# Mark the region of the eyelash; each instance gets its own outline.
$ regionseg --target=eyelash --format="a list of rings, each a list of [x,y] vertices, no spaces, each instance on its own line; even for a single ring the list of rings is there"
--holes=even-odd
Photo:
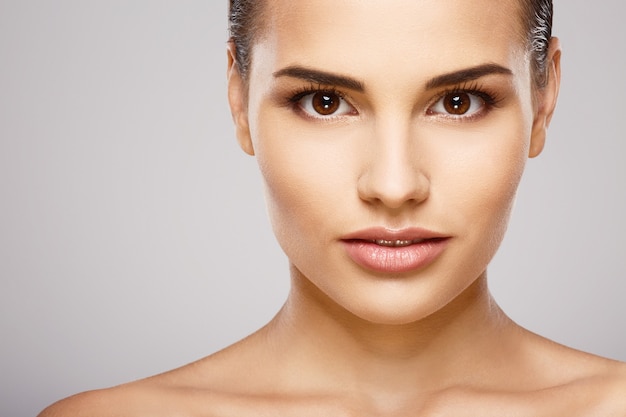
[[[470,121],[483,116],[498,106],[502,98],[496,93],[488,89],[476,82],[460,84],[439,92],[427,107],[426,114],[430,116],[436,116],[457,121]],[[484,104],[484,108],[474,113],[467,116],[463,115],[457,116],[432,112],[432,107],[448,95],[461,93],[475,96],[482,100]],[[293,91],[288,96],[287,105],[304,116],[312,119],[329,121],[342,116],[322,116],[318,117],[310,115],[303,110],[298,103],[306,96],[318,93],[324,93],[337,96],[342,100],[346,100],[345,94],[333,87],[325,87],[321,85],[310,85]],[[354,106],[348,102],[349,106]]]
[[[326,93],[335,94],[343,99],[345,95],[341,92],[333,87],[325,87],[321,85],[312,85],[300,88],[292,92],[289,96],[288,101],[293,104],[297,104],[301,99],[308,95],[318,93]]]

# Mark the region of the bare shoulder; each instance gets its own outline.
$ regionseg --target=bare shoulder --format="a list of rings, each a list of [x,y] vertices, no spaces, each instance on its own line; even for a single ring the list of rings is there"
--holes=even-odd
[[[207,415],[207,411],[217,409],[232,401],[232,396],[226,395],[221,388],[235,385],[237,377],[241,377],[228,352],[238,350],[241,342],[222,351],[186,365],[151,377],[109,388],[85,392],[66,398],[51,405],[42,411],[38,417],[135,417],[186,416]]]
[[[519,398],[538,405],[547,411],[541,415],[577,417],[590,417],[594,416],[611,417],[626,417],[626,364],[624,363],[577,351],[573,351],[570,358],[563,361],[560,365],[569,367],[579,375],[565,382],[524,394]]]
[[[551,358],[558,367],[564,370],[569,369],[571,373],[569,380],[541,392],[536,395],[543,395],[547,401],[561,402],[565,398],[571,399],[570,406],[578,405],[579,410],[589,410],[587,414],[581,411],[580,416],[596,415],[607,417],[613,416],[620,417],[626,417],[626,363],[567,348],[556,348],[555,356]]]
[[[557,385],[540,387],[531,390],[513,391],[496,388],[490,389],[478,389],[474,387],[453,387],[440,392],[429,400],[421,410],[420,416],[438,416],[472,417],[479,415],[485,417],[499,417],[506,415],[525,417],[626,417],[626,370],[623,364],[599,358],[593,366],[598,366],[595,372],[590,372],[586,375]]]
[[[218,392],[181,384],[174,384],[164,383],[158,379],[149,378],[145,380],[110,388],[85,392],[69,397],[51,405],[40,413],[38,417],[170,417],[174,415],[184,417],[191,417],[211,415],[223,415],[215,411],[226,408],[226,403],[228,398]]]
[[[433,409],[421,415],[428,416],[432,415],[441,416],[453,415],[459,417],[480,415],[486,417],[509,415],[524,417],[626,417],[626,364],[569,348],[546,340],[541,340],[532,346],[532,359],[511,370],[510,375],[518,375],[509,382],[500,380],[495,384],[487,387],[473,386],[458,386],[439,392],[427,405]],[[525,385],[519,381],[526,381]]]
[[[606,371],[600,372],[595,376],[595,380],[603,387],[603,393],[599,393],[601,400],[605,402],[609,410],[613,411],[613,415],[620,416],[626,416],[626,363],[621,362],[609,361]],[[594,377],[589,382],[594,383]]]
[[[288,397],[269,395],[256,395],[238,392],[230,392],[200,388],[177,386],[159,386],[151,383],[132,385],[82,393],[54,404],[43,411],[38,417],[167,417],[175,416],[186,417],[204,417],[208,416],[231,417],[259,417],[263,416],[282,417],[316,417],[322,415],[331,415],[335,417],[347,417],[364,416],[354,404],[347,404],[329,396],[310,396]]]
[[[354,416],[353,405],[329,395],[280,395],[273,391],[266,381],[258,381],[251,366],[233,363],[230,352],[225,351],[173,370],[141,380],[111,388],[86,392],[70,397],[53,404],[41,412],[38,417],[170,417],[174,415],[182,417],[201,417],[212,416],[229,417],[290,416],[310,417],[322,415],[332,415],[336,417]]]
[[[574,417],[590,417],[594,416],[611,417],[626,417],[626,364],[602,358],[596,358],[593,362],[592,369],[587,375],[560,386],[553,387],[543,392],[538,392],[535,396],[540,399],[555,412],[559,410],[561,414],[552,414]]]
[[[64,399],[53,404],[42,411],[37,417],[80,417],[84,416],[97,417],[108,417],[124,415],[130,417],[149,415],[158,416],[162,414],[154,413],[160,405],[158,400],[163,398],[162,393],[152,387],[143,386],[143,384],[129,384],[111,388],[84,392]]]
[[[191,396],[199,397],[208,398],[212,392],[201,382],[214,379],[212,375],[216,369],[211,355],[200,360],[166,372],[143,379],[109,388],[84,392],[61,400],[45,408],[37,417],[116,417],[120,416],[129,417],[141,417],[146,416],[155,417],[176,415],[187,416],[193,416],[193,412],[184,412],[180,407],[189,407]],[[172,412],[175,407],[177,412]]]
[[[42,411],[37,417],[145,417],[168,417],[173,415],[191,417],[198,415],[206,415],[205,411],[220,400],[216,392],[197,382],[203,377],[196,372],[197,364],[193,363],[155,376],[109,388],[84,392],[64,399],[53,404]]]

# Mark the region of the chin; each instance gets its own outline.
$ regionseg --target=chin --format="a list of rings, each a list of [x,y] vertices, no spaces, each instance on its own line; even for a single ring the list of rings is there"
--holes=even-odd
[[[406,294],[401,297],[394,296],[384,297],[379,293],[375,299],[363,302],[353,308],[347,307],[348,311],[360,319],[368,323],[376,325],[401,326],[415,324],[432,316],[443,309],[447,305],[446,301],[433,295],[423,295],[420,297],[407,297]]]

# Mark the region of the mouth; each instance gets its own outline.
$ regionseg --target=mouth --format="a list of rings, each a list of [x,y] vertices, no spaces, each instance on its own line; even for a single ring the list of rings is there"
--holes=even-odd
[[[399,240],[401,239],[392,240],[378,239],[368,240],[364,241],[367,242],[386,247],[406,247],[415,244],[422,243],[428,239]]]
[[[346,236],[342,241],[349,257],[358,265],[368,270],[385,273],[399,273],[415,271],[427,267],[439,257],[447,246],[451,237],[423,229],[414,229],[395,230],[376,228],[362,231]]]

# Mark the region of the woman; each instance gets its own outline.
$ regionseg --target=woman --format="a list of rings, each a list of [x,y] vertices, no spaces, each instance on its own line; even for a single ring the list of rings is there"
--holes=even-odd
[[[505,0],[494,6],[491,0],[401,1],[276,0],[231,2],[231,40],[228,46],[229,101],[241,149],[257,158],[264,179],[269,213],[277,239],[290,260],[291,290],[284,307],[267,326],[233,346],[180,369],[111,389],[81,394],[51,406],[41,416],[185,415],[246,416],[622,416],[626,415],[626,365],[559,346],[521,328],[506,317],[488,293],[486,270],[502,239],[526,159],[541,153],[559,90],[561,45],[550,33],[551,1]]]

